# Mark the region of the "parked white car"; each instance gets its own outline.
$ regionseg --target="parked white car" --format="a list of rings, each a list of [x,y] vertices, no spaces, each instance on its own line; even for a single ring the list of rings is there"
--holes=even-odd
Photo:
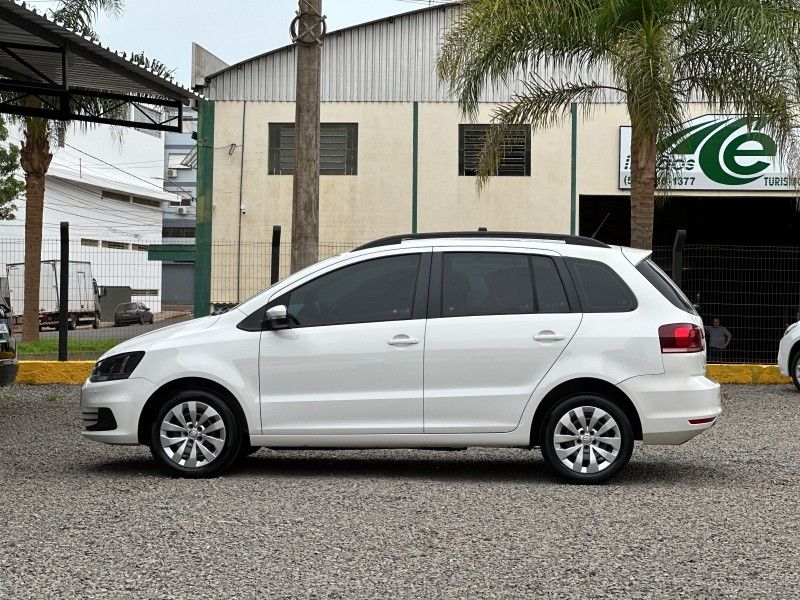
[[[777,360],[781,374],[791,377],[796,387],[800,390],[800,326],[800,322],[796,322],[788,326],[780,342]]]
[[[380,240],[304,269],[223,314],[166,327],[124,342],[100,358],[81,393],[86,437],[103,443],[149,445],[156,460],[171,473],[188,477],[216,476],[239,457],[258,448],[391,448],[540,447],[545,460],[559,475],[574,482],[597,483],[612,477],[629,462],[635,439],[650,444],[681,444],[712,426],[721,412],[718,385],[705,377],[704,325],[691,304],[666,275],[648,259],[649,252],[606,245],[592,239],[569,236],[475,232],[398,236]]]

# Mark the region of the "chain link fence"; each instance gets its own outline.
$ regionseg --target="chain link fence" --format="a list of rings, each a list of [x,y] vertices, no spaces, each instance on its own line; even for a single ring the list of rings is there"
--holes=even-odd
[[[194,317],[195,286],[210,283],[211,310],[225,309],[270,286],[273,250],[271,242],[244,243],[216,242],[211,247],[211,282],[195,281],[192,244],[178,260],[151,260],[146,240],[136,244],[79,238],[69,241],[70,263],[68,351],[70,359],[93,359],[121,341],[157,328]],[[709,327],[715,316],[732,337],[726,349],[709,353],[713,362],[770,364],[776,361],[778,343],[787,325],[800,319],[800,247],[687,245],[684,250],[683,288]],[[39,314],[39,342],[22,341],[18,346],[21,359],[52,359],[57,356],[60,241],[46,238],[42,245]],[[0,295],[13,311],[13,329],[18,340],[22,340],[22,314],[24,307],[24,239],[0,239]],[[345,252],[359,245],[355,241],[320,245],[320,260]],[[289,275],[291,251],[288,242],[277,246],[279,279]],[[672,247],[661,246],[654,248],[653,259],[672,276]]]

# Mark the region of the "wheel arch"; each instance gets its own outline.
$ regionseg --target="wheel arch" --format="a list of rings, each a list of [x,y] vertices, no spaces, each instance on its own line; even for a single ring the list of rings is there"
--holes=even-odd
[[[797,340],[793,345],[789,353],[788,358],[787,371],[791,374],[792,368],[792,364],[796,355],[800,352],[800,340]]]
[[[152,393],[146,402],[140,414],[137,430],[137,436],[140,444],[148,444],[149,428],[159,409],[163,403],[172,393],[187,389],[202,389],[216,394],[226,402],[236,417],[243,441],[249,439],[247,419],[241,404],[229,390],[217,382],[200,377],[184,377],[166,383]]]
[[[584,377],[563,382],[552,389],[543,397],[536,409],[532,422],[530,436],[530,442],[531,446],[539,445],[539,435],[546,415],[556,403],[568,397],[581,393],[593,393],[603,395],[613,402],[623,411],[630,422],[634,435],[634,439],[639,440],[643,439],[641,421],[635,406],[628,396],[618,387],[604,380],[588,377]]]

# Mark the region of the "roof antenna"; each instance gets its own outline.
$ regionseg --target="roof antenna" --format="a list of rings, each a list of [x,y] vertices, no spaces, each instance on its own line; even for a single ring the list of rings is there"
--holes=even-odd
[[[478,232],[486,232],[488,231],[486,227],[479,227],[478,230]]]
[[[598,227],[592,235],[591,237],[592,239],[596,239],[597,234],[598,234],[605,223],[610,216],[610,212],[606,214],[606,215],[603,219]]]

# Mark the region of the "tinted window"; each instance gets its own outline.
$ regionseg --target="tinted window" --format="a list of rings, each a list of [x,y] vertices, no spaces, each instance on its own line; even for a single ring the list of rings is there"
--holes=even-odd
[[[442,316],[447,317],[485,315],[522,314],[533,312],[533,289],[527,255],[517,254],[489,253],[446,253],[443,258],[442,293]]]
[[[634,310],[637,305],[636,299],[630,289],[614,271],[604,263],[580,259],[569,259],[568,264],[577,289],[583,312],[624,312]]]
[[[290,292],[287,311],[298,321],[295,326],[308,327],[352,323],[375,322],[409,319],[412,313],[413,300],[419,262],[419,254],[408,254],[367,261],[342,268],[324,275]]]
[[[121,304],[117,307],[117,311],[124,311],[132,309],[136,307],[135,303],[123,303],[125,304]]]
[[[531,256],[536,300],[536,311],[542,313],[565,313],[570,312],[570,308],[565,290],[554,261],[550,258],[542,256]]]
[[[696,314],[696,311],[693,306],[677,286],[662,270],[649,259],[638,264],[637,269],[662,295],[676,307],[689,313]]]

